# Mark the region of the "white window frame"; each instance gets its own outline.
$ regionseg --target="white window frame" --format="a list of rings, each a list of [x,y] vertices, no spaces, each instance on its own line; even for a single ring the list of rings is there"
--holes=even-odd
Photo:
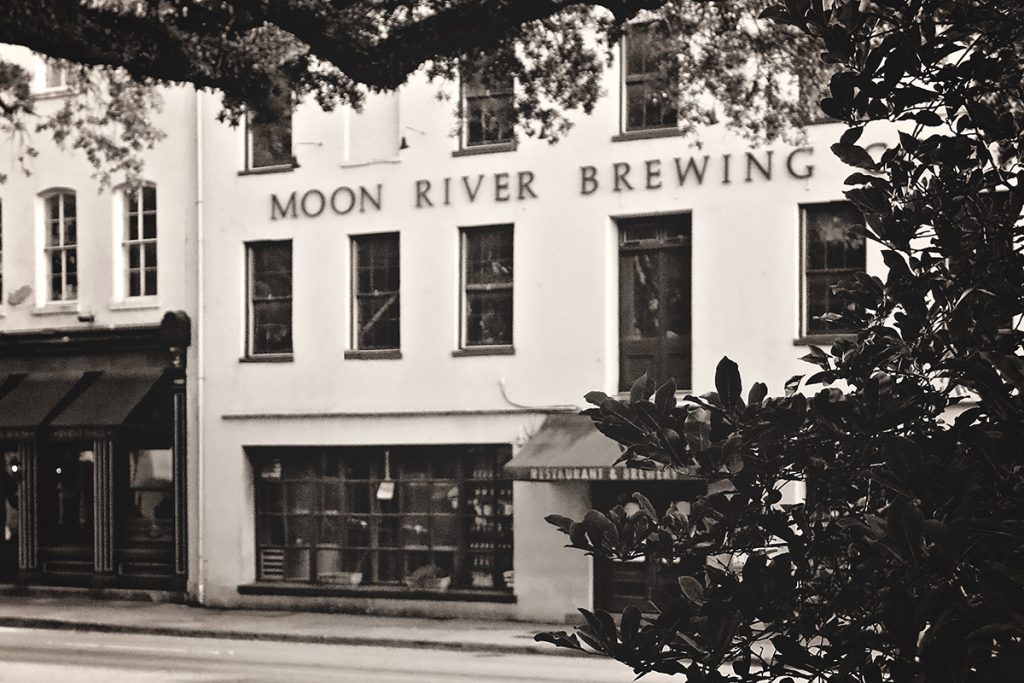
[[[468,68],[474,65],[468,64],[462,64],[459,71],[459,109],[461,122],[459,134],[460,149],[464,151],[471,150],[477,150],[484,151],[498,149],[515,149],[517,142],[516,138],[515,95],[516,84],[514,78],[510,77],[507,89],[497,90],[493,92],[488,91],[482,95],[475,95],[471,97],[467,95],[469,80]],[[509,140],[470,142],[469,137],[469,112],[468,103],[470,99],[500,98],[498,97],[508,97],[512,106],[511,135]]]
[[[159,253],[157,253],[157,265],[151,267],[155,270],[156,280],[153,293],[146,291],[146,273],[147,267],[146,246],[151,245],[158,251],[159,224],[158,199],[154,195],[154,208],[148,211],[144,209],[144,190],[151,189],[156,195],[156,184],[148,182],[134,188],[125,187],[120,194],[122,213],[120,223],[120,247],[119,252],[122,260],[118,279],[122,288],[121,292],[123,300],[155,299],[159,291]],[[131,249],[139,249],[140,294],[131,295]],[[143,223],[145,215],[152,215],[156,224],[155,237],[144,238]],[[137,239],[132,239],[130,232],[130,219],[134,212],[138,217]]]
[[[77,238],[79,234],[77,193],[73,189],[64,187],[50,188],[39,195],[40,200],[39,241],[40,247],[37,251],[40,258],[37,283],[37,302],[44,306],[57,307],[64,305],[73,305],[77,304],[80,285],[77,248],[79,243]],[[62,289],[60,298],[54,298],[52,289],[51,254],[58,250],[62,255]],[[59,198],[58,221],[60,225],[59,237],[60,245],[51,245],[49,241],[50,233],[48,205],[53,198]],[[66,244],[67,234],[67,217],[65,211],[65,198],[68,194],[75,197],[75,227],[76,241],[70,244]],[[67,284],[67,253],[73,253],[76,261],[76,272],[75,298],[66,297]]]
[[[671,133],[678,130],[679,122],[678,112],[676,112],[676,121],[670,125],[651,125],[635,128],[630,127],[628,123],[629,104],[628,97],[628,86],[631,78],[645,83],[654,80],[651,75],[656,72],[645,72],[641,74],[629,75],[628,70],[628,42],[644,26],[629,27],[620,40],[620,96],[619,100],[620,120],[620,133],[625,134],[641,135],[646,134]]]
[[[254,173],[269,172],[281,170],[289,170],[298,167],[295,155],[294,126],[294,113],[287,116],[289,133],[289,158],[286,162],[259,166],[254,164],[253,113],[246,113],[244,129],[245,157],[245,171]]]
[[[37,55],[35,59],[34,71],[32,79],[32,92],[39,95],[59,95],[67,93],[70,89],[68,67],[50,58]],[[59,85],[48,85],[48,78],[51,68],[59,74]]]

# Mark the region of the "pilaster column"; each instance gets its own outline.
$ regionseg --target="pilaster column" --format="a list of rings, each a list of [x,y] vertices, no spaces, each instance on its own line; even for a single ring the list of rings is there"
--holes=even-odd
[[[114,568],[113,549],[114,516],[113,511],[113,442],[109,439],[96,439],[93,446],[94,456],[93,489],[94,510],[94,568],[97,574],[111,574]]]
[[[19,568],[23,571],[32,571],[38,569],[37,508],[37,487],[38,469],[36,440],[19,440],[18,445],[20,476],[18,487],[18,538]]]

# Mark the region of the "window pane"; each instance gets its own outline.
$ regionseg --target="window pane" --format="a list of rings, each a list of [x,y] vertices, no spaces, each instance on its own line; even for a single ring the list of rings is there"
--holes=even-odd
[[[291,130],[291,118],[290,114],[276,120],[264,121],[250,120],[249,124],[251,151],[251,168],[257,168],[281,165],[288,165],[293,164]]]
[[[467,345],[512,345],[512,329],[513,303],[511,290],[500,291],[469,291],[466,296],[467,316],[466,327]]]
[[[139,227],[138,214],[133,212],[128,214],[128,232],[127,239],[132,240],[139,240]]]
[[[155,268],[157,265],[157,245],[154,243],[148,243],[144,245],[145,255],[145,264],[147,268]]]
[[[155,239],[157,236],[157,217],[155,212],[147,212],[143,214],[143,237],[146,239]]]
[[[355,347],[359,349],[400,349],[400,281],[399,236],[396,232],[390,234],[353,237],[355,316]]]
[[[510,76],[486,73],[488,64],[485,60],[477,64],[464,64],[462,68],[462,90],[465,132],[465,144],[468,146],[509,142],[514,139],[514,87],[513,80]]]
[[[510,283],[513,278],[513,240],[512,229],[508,227],[495,228],[484,228],[470,229],[465,231],[467,247],[466,276],[467,284]]]
[[[257,540],[259,545],[281,546],[285,545],[284,519],[282,516],[274,515],[261,515],[258,517],[257,530]]]
[[[157,270],[154,268],[147,268],[144,275],[145,283],[145,289],[144,294],[148,296],[152,296],[157,294]]]
[[[628,311],[627,325],[622,331],[624,336],[632,338],[657,337],[661,335],[660,316],[660,309],[662,305],[662,292],[660,286],[659,260],[657,252],[643,252],[624,256],[620,265],[625,280],[622,302],[624,312]]]
[[[257,243],[249,245],[249,256],[251,260],[250,279],[250,292],[252,353],[291,353],[292,347],[291,261],[291,242],[274,242],[270,243]]]
[[[147,186],[142,189],[143,199],[143,211],[156,211],[156,188],[153,186]]]
[[[804,207],[805,241],[806,260],[804,277],[806,314],[805,331],[810,334],[838,333],[851,331],[847,326],[813,319],[827,312],[840,313],[844,303],[831,293],[831,287],[851,277],[854,272],[864,271],[866,263],[866,248],[863,230],[863,219],[859,211],[850,202],[833,202]]]

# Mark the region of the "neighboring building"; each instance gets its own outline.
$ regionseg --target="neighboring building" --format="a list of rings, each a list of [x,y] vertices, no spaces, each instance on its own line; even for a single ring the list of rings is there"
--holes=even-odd
[[[880,259],[847,229],[859,219],[841,199],[847,169],[828,151],[839,127],[814,125],[805,146],[753,150],[718,128],[706,130],[700,149],[676,134],[675,117],[637,39],[618,81],[610,74],[608,96],[560,144],[516,137],[510,97],[515,85],[467,74],[446,103],[435,97],[438,86],[415,78],[397,94],[369,96],[364,111],[327,113],[303,104],[288,121],[255,118],[247,131],[216,123],[217,102],[202,97],[202,323],[199,328],[204,370],[199,562],[202,603],[221,606],[294,607],[526,619],[563,619],[581,605],[618,608],[649,593],[670,572],[642,563],[606,565],[563,547],[566,538],[543,520],[551,512],[580,518],[588,509],[623,502],[639,488],[661,507],[681,505],[700,492],[699,485],[611,467],[619,449],[574,413],[587,390],[622,391],[644,370],[699,392],[712,389],[715,365],[723,354],[738,361],[748,384],[763,379],[779,394],[787,377],[805,370],[800,345],[827,341],[840,332],[811,319],[835,307],[828,286],[855,269],[879,270]],[[463,126],[456,121],[451,101],[461,103]]]
[[[164,91],[165,106],[158,123],[168,136],[147,159],[145,184],[101,191],[85,158],[57,148],[45,134],[34,137],[39,156],[28,160],[29,176],[14,158],[3,170],[8,179],[0,187],[0,505],[0,581],[20,584],[167,590],[169,597],[184,597],[188,579],[188,475],[197,468],[186,441],[194,436],[197,423],[194,375],[188,368],[189,326],[196,302],[196,96],[189,88]],[[45,115],[62,106],[67,92],[65,73],[22,49],[4,47],[4,56],[35,70],[36,110]]]

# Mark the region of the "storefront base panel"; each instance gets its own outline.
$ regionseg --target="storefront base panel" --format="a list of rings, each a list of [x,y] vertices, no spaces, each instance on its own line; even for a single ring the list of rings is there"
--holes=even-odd
[[[517,613],[516,605],[511,603],[458,601],[450,599],[410,599],[367,597],[337,597],[326,595],[274,595],[266,594],[256,595],[243,593],[254,589],[250,587],[240,587],[234,590],[207,589],[203,606],[221,608],[264,609],[376,615],[402,617],[417,617],[450,619],[523,620]]]
[[[84,598],[104,600],[184,604],[189,602],[187,594],[181,591],[103,587],[84,587],[45,585],[32,585],[16,583],[0,583],[0,596],[23,596],[59,599],[64,598]]]

